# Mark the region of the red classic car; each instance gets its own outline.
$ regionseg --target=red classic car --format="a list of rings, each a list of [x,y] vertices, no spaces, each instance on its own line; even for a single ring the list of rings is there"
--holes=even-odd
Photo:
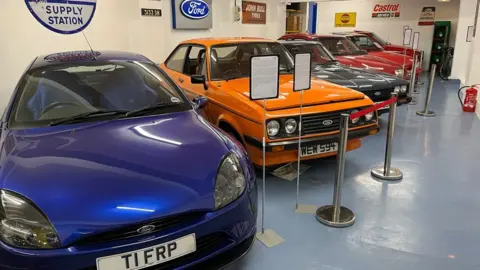
[[[278,38],[281,40],[313,40],[322,43],[334,56],[336,60],[343,64],[348,66],[374,70],[380,71],[394,75],[398,77],[408,79],[409,77],[405,69],[400,65],[394,62],[371,55],[369,55],[367,51],[361,49],[346,37],[338,35],[317,35],[311,34],[297,33],[295,34],[288,34]]]
[[[388,51],[383,48],[378,42],[369,36],[365,34],[353,32],[337,32],[333,34],[342,35],[346,37],[353,42],[362,49],[368,51],[370,55],[376,56],[385,59],[392,61],[400,65],[404,65],[408,72],[411,72],[413,65],[413,57],[392,51]],[[422,69],[418,64],[416,71],[418,77],[422,70]]]
[[[396,45],[389,43],[391,42],[386,41],[379,36],[373,32],[367,31],[355,30],[354,32],[356,33],[363,34],[368,36],[374,40],[379,44],[386,50],[389,51],[393,51],[404,55],[404,51],[408,56],[414,56],[414,52],[418,57],[420,55],[420,51],[412,49],[402,45]]]

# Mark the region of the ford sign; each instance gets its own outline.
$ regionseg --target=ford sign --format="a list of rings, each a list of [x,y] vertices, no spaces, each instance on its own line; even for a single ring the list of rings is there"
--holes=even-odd
[[[209,15],[210,10],[208,5],[205,1],[201,0],[184,0],[180,5],[180,9],[183,15],[188,18],[197,20],[205,18]]]

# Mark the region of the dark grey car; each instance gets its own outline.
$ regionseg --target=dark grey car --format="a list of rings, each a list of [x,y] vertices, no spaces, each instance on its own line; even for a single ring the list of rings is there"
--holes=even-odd
[[[320,79],[327,81],[353,89],[362,92],[370,98],[376,103],[382,102],[390,98],[390,94],[394,91],[398,93],[398,105],[406,104],[410,102],[412,98],[407,95],[408,92],[409,82],[393,75],[370,69],[365,69],[350,67],[340,64],[326,48],[320,43],[313,41],[293,40],[295,41],[285,41],[281,40],[280,43],[285,46],[292,55],[299,53],[310,53],[312,56],[312,75]],[[380,114],[388,112],[388,108],[385,107],[377,111]]]

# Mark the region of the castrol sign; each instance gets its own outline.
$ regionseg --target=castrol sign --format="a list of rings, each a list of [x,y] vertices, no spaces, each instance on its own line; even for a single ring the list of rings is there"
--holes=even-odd
[[[374,4],[373,7],[372,18],[399,18],[400,16],[400,4]]]

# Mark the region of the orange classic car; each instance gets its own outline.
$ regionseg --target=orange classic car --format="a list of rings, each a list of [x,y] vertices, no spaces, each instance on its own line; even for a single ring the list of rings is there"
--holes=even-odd
[[[204,108],[204,112],[209,121],[235,138],[244,145],[253,163],[262,166],[262,145],[264,117],[263,101],[251,101],[249,96],[250,57],[260,55],[280,55],[280,74],[279,79],[280,91],[278,99],[266,100],[266,166],[272,166],[296,161],[298,156],[299,116],[300,92],[293,92],[293,78],[294,62],[285,48],[277,41],[255,38],[205,38],[185,41],[178,45],[161,66],[185,92],[189,98],[208,97],[208,102]],[[302,131],[301,159],[305,160],[336,155],[338,148],[340,113],[355,111],[373,105],[372,101],[362,93],[312,77],[311,89],[303,92]],[[375,112],[351,121],[347,151],[361,147],[361,138],[378,132],[378,120]]]

